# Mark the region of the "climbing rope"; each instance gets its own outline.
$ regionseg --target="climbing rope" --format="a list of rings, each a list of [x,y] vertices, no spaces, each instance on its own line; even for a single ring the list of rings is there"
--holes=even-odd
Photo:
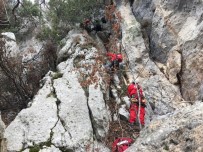
[[[141,104],[140,97],[140,90],[138,86],[138,84],[136,84],[136,88],[138,91],[137,90],[138,100],[138,105],[139,103],[138,110],[138,115],[137,113],[139,125],[139,127],[141,131],[142,127],[140,120],[140,108]]]
[[[137,89],[136,87],[137,91],[138,89],[138,101],[139,103],[137,117],[138,117],[138,121],[140,130],[142,129],[142,126],[140,120],[140,108],[141,104],[140,97],[140,89],[138,88],[138,84],[136,84]],[[137,79],[140,75],[141,74],[142,74],[147,65],[148,61],[149,63],[149,57],[148,60],[146,62],[144,66],[136,77],[136,79],[133,73],[133,71],[130,65],[128,63],[128,68],[130,72],[133,77],[133,81],[136,81]],[[125,48],[121,42],[122,51],[125,52],[126,56],[128,61],[130,61],[127,53]],[[151,107],[149,103],[147,102],[146,101],[147,106]],[[146,98],[148,102],[148,99],[146,97],[146,94],[145,97]]]

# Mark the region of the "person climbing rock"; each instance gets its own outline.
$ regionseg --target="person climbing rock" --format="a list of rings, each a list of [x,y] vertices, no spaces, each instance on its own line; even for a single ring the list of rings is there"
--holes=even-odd
[[[106,22],[107,24],[107,21],[105,17],[102,17],[101,20],[101,22],[105,24]]]
[[[109,57],[109,62],[106,66],[107,69],[119,69],[119,67],[123,60],[123,58],[122,54],[108,53],[107,52],[107,56]]]
[[[84,20],[82,24],[82,26],[87,32],[91,32],[93,27],[93,25],[91,19],[92,18],[88,18]]]
[[[112,152],[123,152],[130,147],[131,144],[132,146],[133,141],[134,143],[133,139],[126,137],[121,137],[123,138],[118,138],[113,142],[112,147]]]
[[[145,105],[146,101],[144,95],[143,96],[143,91],[140,85],[139,85],[134,82],[133,82],[128,86],[127,91],[129,99],[130,97],[131,103],[129,111],[130,113],[130,117],[129,119],[130,125],[133,125],[136,121],[136,117],[138,116],[139,110],[139,100],[141,104],[140,107],[140,119],[139,117],[141,125],[144,126],[145,122],[144,123],[145,115],[145,107],[146,107]]]
[[[98,31],[102,31],[102,26],[99,20],[97,20],[94,22],[94,26],[92,30],[94,30],[97,34]]]

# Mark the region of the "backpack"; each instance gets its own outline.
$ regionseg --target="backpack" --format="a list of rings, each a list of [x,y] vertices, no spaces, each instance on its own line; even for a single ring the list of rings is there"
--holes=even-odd
[[[112,148],[112,152],[124,152],[133,142],[134,141],[130,138],[120,138],[116,139],[113,143]]]
[[[123,58],[121,54],[117,54],[116,57],[119,62],[122,62]]]

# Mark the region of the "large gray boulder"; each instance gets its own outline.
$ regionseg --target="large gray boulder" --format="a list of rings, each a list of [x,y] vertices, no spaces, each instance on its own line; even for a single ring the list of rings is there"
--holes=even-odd
[[[51,135],[52,130],[56,124],[58,120],[57,111],[57,105],[56,103],[57,99],[53,96],[53,90],[51,77],[47,76],[45,82],[44,86],[40,89],[38,93],[35,97],[30,108],[24,109],[20,112],[13,122],[6,128],[4,136],[7,140],[7,147],[8,151],[19,151],[29,146],[31,147],[38,144],[43,143],[49,142]]]
[[[52,140],[53,144],[58,146],[59,147],[65,147],[68,149],[81,149],[77,151],[84,151],[86,145],[92,141],[93,141],[93,132],[87,104],[87,98],[84,91],[80,85],[77,78],[77,74],[73,72],[68,72],[66,68],[67,72],[65,73],[64,73],[62,78],[59,78],[55,80],[53,85],[55,89],[56,95],[58,99],[59,105],[59,110],[58,115],[60,119],[59,120],[53,132],[53,138]]]
[[[150,152],[174,151],[184,152],[187,151],[194,151],[199,152],[203,151],[203,118],[202,120],[203,112],[203,103],[199,102],[192,106],[189,106],[184,109],[179,110],[172,114],[167,115],[160,117],[159,117],[151,122],[149,126],[145,128],[140,132],[140,136],[135,142],[126,152],[132,152],[136,151],[141,152],[141,151]]]
[[[108,108],[104,100],[103,91],[102,93],[100,85],[93,84],[89,86],[89,90],[88,105],[91,115],[94,129],[97,137],[97,139],[101,139],[105,137],[106,136],[108,132],[110,119],[110,115],[108,109]]]

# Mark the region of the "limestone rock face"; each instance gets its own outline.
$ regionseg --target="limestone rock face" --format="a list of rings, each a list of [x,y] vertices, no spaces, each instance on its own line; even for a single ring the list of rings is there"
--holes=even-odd
[[[137,17],[143,26],[143,27],[147,26],[147,33],[150,40],[150,56],[155,60],[166,65],[168,69],[169,68],[167,73],[169,77],[170,83],[177,83],[177,79],[179,79],[181,86],[180,86],[182,95],[185,100],[196,101],[194,100],[200,99],[200,95],[201,91],[200,87],[202,84],[203,77],[202,79],[203,71],[201,65],[203,61],[202,56],[203,53],[202,46],[203,41],[202,36],[203,22],[202,18],[203,12],[202,8],[203,6],[203,1],[193,1],[173,0],[169,1],[163,0],[158,1],[148,0],[141,1],[135,0],[133,7],[133,11],[136,18]],[[171,59],[171,55],[174,51],[174,47],[178,48],[178,53],[181,53],[177,56],[178,60]],[[147,18],[148,25],[143,25]],[[181,66],[179,61],[181,57]],[[174,69],[174,65],[177,67]],[[181,67],[181,71],[179,68]]]
[[[181,68],[181,55],[178,51],[174,50],[175,51],[171,51],[169,54],[169,57],[167,63],[167,73],[169,81],[173,84],[175,84],[180,83],[177,81],[179,81],[177,76],[180,72]]]
[[[119,112],[120,119],[125,120],[127,122],[129,119],[129,113],[126,109],[126,105],[122,105],[121,108],[119,108],[118,114]]]
[[[166,114],[171,112],[180,107],[181,100],[181,95],[178,87],[170,83],[170,82],[166,77],[164,73],[160,70],[158,65],[152,61],[149,57],[149,50],[146,46],[147,44],[142,37],[141,26],[130,11],[129,5],[121,5],[119,8],[122,18],[124,18],[122,24],[122,28],[123,36],[122,41],[124,48],[123,52],[127,57],[129,61],[129,72],[127,73],[130,81],[129,82],[136,81],[134,82],[139,82],[143,89],[148,102],[155,103],[155,114]],[[179,70],[174,70],[171,62],[169,62],[170,68],[170,74],[173,69],[177,74]],[[146,118],[149,119],[148,115]],[[170,75],[172,78],[170,79],[174,78]],[[184,104],[181,106],[185,106]]]
[[[47,77],[44,85],[37,94],[34,99],[31,107],[26,109],[22,110],[11,124],[6,128],[4,136],[7,140],[7,145],[8,151],[19,151],[30,146],[44,142],[48,142],[50,137],[51,132],[56,123],[58,119],[57,114],[57,107],[56,103],[57,99],[56,98],[52,96],[53,89],[51,79],[50,77]]]
[[[1,117],[0,117],[0,139],[2,139],[3,138],[3,133],[4,133],[5,125],[4,122],[1,120]],[[0,115],[1,116],[1,115]]]
[[[67,71],[63,76],[62,78],[57,78],[59,79],[54,80],[54,86],[58,100],[59,104],[59,109],[58,114],[60,119],[59,120],[54,131],[53,132],[53,139],[52,139],[54,144],[60,147],[65,147],[73,149],[74,148],[80,148],[81,150],[91,141],[93,141],[93,132],[88,109],[87,103],[87,99],[84,91],[78,82],[77,77],[77,75],[73,72],[68,72],[68,68]],[[59,141],[57,140],[60,139]]]
[[[110,120],[110,115],[104,100],[103,93],[102,93],[100,85],[96,86],[97,85],[90,85],[89,88],[89,97],[88,104],[91,115],[93,122],[94,129],[96,132],[97,138],[100,139],[103,137],[105,137],[108,131],[109,124]]]
[[[88,43],[91,39],[88,35],[79,31],[71,31],[64,41],[66,42],[63,48],[59,51],[58,56],[59,65],[57,67],[57,72],[48,72],[41,82],[41,88],[38,93],[34,98],[29,107],[21,111],[16,118],[6,129],[5,134],[8,144],[8,151],[16,152],[24,149],[29,150],[37,145],[40,149],[40,152],[59,152],[64,150],[78,152],[92,151],[96,150],[97,146],[105,151],[110,151],[105,146],[100,143],[98,145],[97,141],[104,137],[108,131],[108,124],[110,120],[109,115],[108,107],[105,103],[104,99],[106,86],[101,77],[98,73],[92,73],[93,67],[84,70],[85,65],[99,66],[96,62],[96,59],[98,51],[95,47]],[[82,86],[83,78],[84,74],[92,75],[95,80],[98,80]],[[97,137],[94,140],[93,136]],[[96,84],[98,87],[94,88]]]
[[[145,0],[141,1],[135,0],[132,6],[133,12],[135,16],[136,14],[136,18],[139,22],[143,22],[143,24],[148,24],[146,23],[150,24],[151,20],[151,19],[153,16],[153,14],[155,10],[154,3],[157,1],[153,0]],[[145,25],[146,28],[149,25]]]
[[[1,119],[1,114],[0,116],[0,151],[2,152],[6,152],[6,143],[4,137],[5,124],[4,123]]]
[[[5,42],[5,47],[6,51],[5,52],[7,56],[16,57],[16,56],[19,52],[19,47],[16,42],[16,38],[14,34],[14,33],[9,32],[5,32],[0,34],[2,35]]]
[[[203,139],[202,141],[203,133],[203,118],[202,120],[203,112],[203,103],[199,102],[198,101],[195,105],[186,107],[185,109],[182,109],[175,112],[175,113],[160,117],[159,117],[151,122],[149,126],[145,128],[141,131],[140,136],[135,142],[126,152],[141,151],[151,152],[164,151],[194,151],[201,152],[203,149]]]
[[[16,41],[16,38],[14,33],[10,32],[5,32],[0,34],[5,37],[6,40],[9,40]]]

